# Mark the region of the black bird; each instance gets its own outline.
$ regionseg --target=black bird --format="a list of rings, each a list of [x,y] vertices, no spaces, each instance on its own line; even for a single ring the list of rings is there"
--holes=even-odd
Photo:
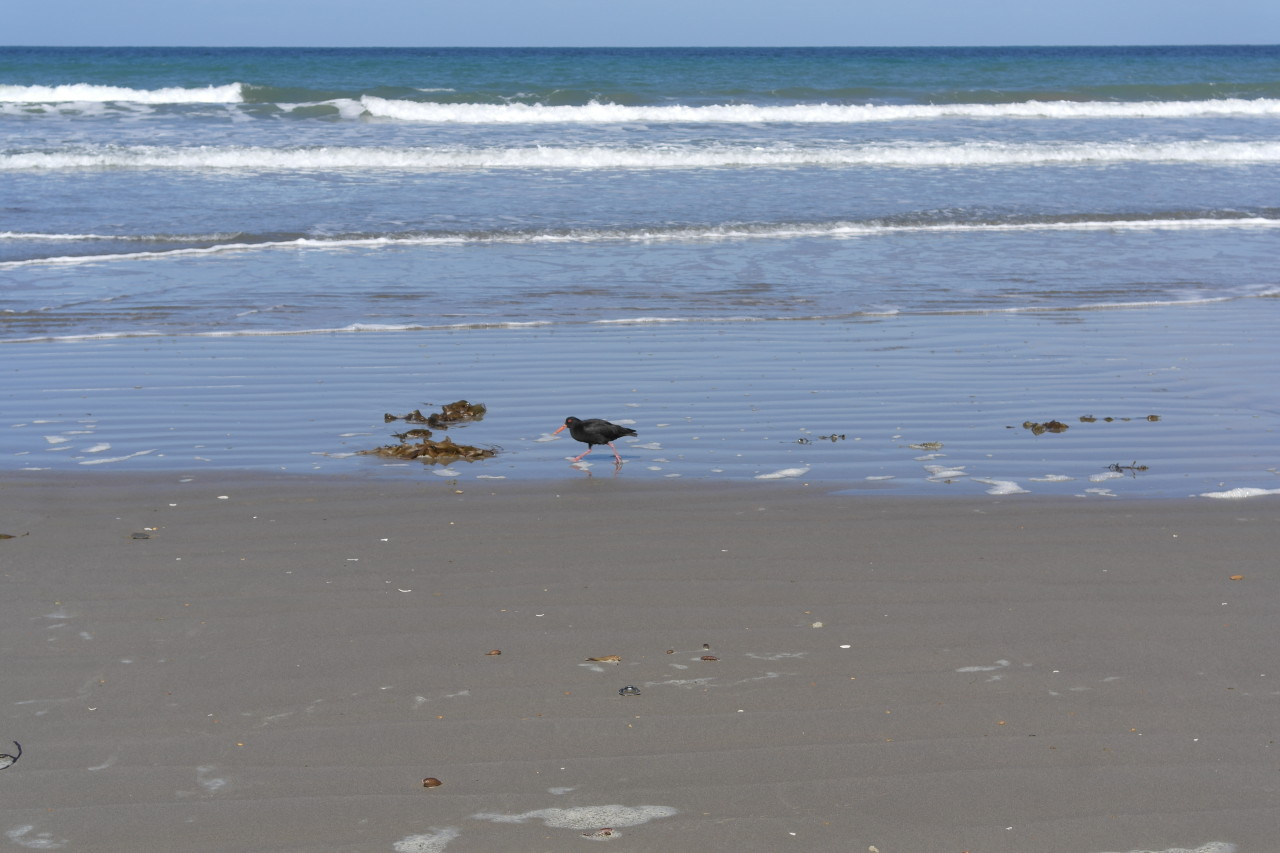
[[[618,463],[623,461],[612,442],[622,436],[637,436],[636,431],[601,419],[582,420],[576,417],[568,417],[563,425],[552,434],[555,435],[568,428],[573,439],[588,444],[588,450],[571,461],[576,462],[591,452],[595,445],[607,444],[613,451]]]

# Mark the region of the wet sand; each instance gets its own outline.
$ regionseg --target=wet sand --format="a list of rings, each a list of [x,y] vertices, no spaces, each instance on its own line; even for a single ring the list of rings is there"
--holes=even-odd
[[[0,491],[0,566],[0,646],[4,659],[0,752],[22,743],[22,759],[0,772],[0,830],[16,848],[102,851],[562,851],[604,840],[626,850],[845,850],[1049,853],[1190,849],[1246,853],[1275,849],[1275,749],[1279,504],[1267,498],[1247,502],[844,495],[790,481],[751,487],[627,479],[460,483],[235,473],[116,475],[13,472]]]

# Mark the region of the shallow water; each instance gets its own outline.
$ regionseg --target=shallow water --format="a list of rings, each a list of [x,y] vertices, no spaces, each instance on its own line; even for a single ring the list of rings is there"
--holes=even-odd
[[[676,477],[738,481],[801,480],[832,488],[915,494],[1011,494],[1176,497],[1243,487],[1276,489],[1280,443],[1272,399],[1258,386],[1256,365],[1271,352],[1278,302],[1267,300],[1133,310],[871,319],[823,322],[693,323],[631,326],[325,334],[280,337],[134,338],[5,346],[7,422],[0,434],[0,465],[11,470],[175,471],[232,468],[418,478],[428,482],[609,476],[638,480]],[[389,443],[404,424],[383,422],[383,414],[433,409],[460,398],[488,406],[485,419],[447,432],[456,442],[500,449],[497,458],[445,467],[378,459],[358,452]],[[627,463],[616,467],[606,448],[598,448],[576,467],[566,461],[586,448],[553,432],[567,415],[604,418],[633,426],[640,435],[616,443]],[[1035,435],[1023,422],[1066,422],[1066,432]]]

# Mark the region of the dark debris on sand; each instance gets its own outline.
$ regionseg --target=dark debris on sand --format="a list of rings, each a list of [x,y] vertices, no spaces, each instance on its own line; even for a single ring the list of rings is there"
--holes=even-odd
[[[448,436],[438,440],[432,439],[432,429],[414,428],[401,433],[392,433],[401,443],[359,452],[365,455],[375,455],[386,458],[418,460],[428,464],[447,464],[457,461],[474,461],[497,456],[496,449],[454,443]],[[384,414],[384,421],[388,423],[400,420],[413,424],[425,424],[436,429],[446,429],[454,425],[481,420],[487,411],[483,404],[460,400],[442,406],[441,411],[425,416],[418,408],[404,415]]]

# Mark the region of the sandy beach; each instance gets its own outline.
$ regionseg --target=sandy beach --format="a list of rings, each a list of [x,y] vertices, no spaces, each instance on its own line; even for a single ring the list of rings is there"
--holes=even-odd
[[[1273,379],[1280,314],[1275,245],[1280,229],[1280,52],[1273,46],[553,48],[0,47],[0,569],[0,849],[142,853],[560,853],[599,844],[652,853],[1277,853],[1278,794],[1280,422]],[[432,436],[477,448],[466,461],[432,464],[378,452],[460,399],[485,410]],[[560,427],[567,417],[607,419],[635,432],[591,454]],[[237,43],[259,43],[261,17],[237,23]]]
[[[790,481],[753,489],[701,483],[596,479],[458,484],[240,473],[114,475],[13,472],[0,490],[3,582],[0,613],[4,682],[0,751],[23,754],[0,774],[0,830],[11,848],[116,851],[565,851],[605,840],[623,850],[875,850],[885,853],[1095,853],[1138,850],[1267,851],[1275,847],[1277,652],[1276,504],[1271,501],[1084,501],[1035,497],[939,499],[840,494]]]

